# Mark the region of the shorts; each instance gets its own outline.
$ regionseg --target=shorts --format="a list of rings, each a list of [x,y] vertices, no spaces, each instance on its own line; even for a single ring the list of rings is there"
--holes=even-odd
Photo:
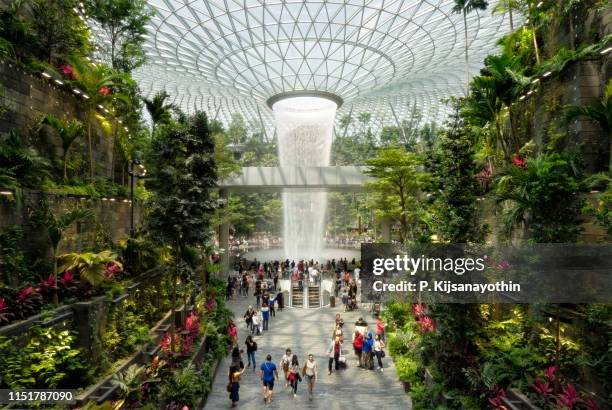
[[[314,378],[316,376],[312,375],[305,375],[306,380],[307,384],[313,384]]]
[[[268,388],[271,392],[273,390],[274,386],[274,380],[270,380],[272,381],[265,381],[263,382],[263,386]]]

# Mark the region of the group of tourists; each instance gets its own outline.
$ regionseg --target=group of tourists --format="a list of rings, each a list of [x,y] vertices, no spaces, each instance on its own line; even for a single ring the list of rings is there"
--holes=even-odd
[[[270,329],[270,320],[276,316],[276,307],[280,311],[283,307],[283,294],[277,281],[268,279],[280,278],[287,274],[293,279],[297,276],[297,280],[308,278],[313,281],[320,279],[320,269],[330,268],[336,271],[337,284],[336,293],[342,296],[344,311],[357,308],[357,274],[352,278],[348,270],[349,261],[340,259],[337,263],[334,259],[323,266],[313,261],[275,261],[262,263],[257,261],[248,262],[244,260],[236,267],[238,275],[233,279],[228,279],[228,298],[234,298],[236,293],[246,298],[252,290],[255,299],[254,304],[249,305],[243,316],[248,334],[244,340],[244,349],[239,348],[238,335],[238,326],[231,320],[228,330],[232,343],[232,361],[229,369],[227,389],[233,408],[239,400],[240,381],[247,369],[251,369],[261,379],[263,399],[267,403],[272,403],[275,384],[282,374],[284,386],[293,397],[297,397],[299,383],[306,381],[308,398],[313,401],[313,390],[318,377],[319,366],[313,354],[309,352],[303,361],[288,347],[278,362],[274,361],[271,354],[267,354],[264,361],[258,365],[257,360],[258,344],[256,338]],[[376,361],[378,370],[383,372],[383,359],[385,355],[385,335],[383,322],[378,318],[374,329],[370,329],[367,322],[361,318],[356,321],[353,329],[345,335],[346,326],[339,312],[335,319],[333,331],[326,352],[328,360],[328,375],[348,367],[345,344],[350,338],[358,368],[374,370]],[[246,351],[246,367],[244,357]]]

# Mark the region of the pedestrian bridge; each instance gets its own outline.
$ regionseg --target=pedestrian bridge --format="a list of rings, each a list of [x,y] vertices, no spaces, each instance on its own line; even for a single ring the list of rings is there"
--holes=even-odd
[[[329,166],[325,167],[243,167],[239,175],[219,182],[220,189],[232,192],[277,192],[286,189],[311,189],[353,192],[365,190],[364,183],[372,178],[365,174],[367,167],[360,166]]]

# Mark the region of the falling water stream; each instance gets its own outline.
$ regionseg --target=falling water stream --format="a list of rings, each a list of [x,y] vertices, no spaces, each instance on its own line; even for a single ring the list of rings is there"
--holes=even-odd
[[[317,167],[328,166],[330,162],[333,126],[337,108],[336,103],[324,98],[303,96],[283,99],[273,105],[273,109],[278,139],[279,164],[289,172],[305,172],[299,167]],[[325,216],[327,204],[327,193],[321,190],[285,189],[282,194],[284,219],[283,238],[285,257],[291,259],[319,259],[322,253]]]

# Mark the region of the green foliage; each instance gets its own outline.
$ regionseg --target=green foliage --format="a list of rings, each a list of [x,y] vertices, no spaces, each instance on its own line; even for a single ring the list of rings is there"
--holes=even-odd
[[[50,176],[50,164],[48,160],[39,155],[37,150],[26,145],[20,135],[16,131],[12,131],[4,135],[0,136],[0,181],[2,181],[5,187],[20,187],[34,188],[38,187],[43,183],[44,179]]]
[[[78,272],[80,276],[89,282],[92,286],[98,286],[108,279],[106,275],[108,266],[113,264],[121,268],[121,264],[117,260],[117,256],[110,251],[103,251],[98,253],[70,253],[59,256],[59,260],[61,264],[59,268],[59,272],[70,271],[74,271]]]
[[[579,226],[579,219],[582,200],[579,196],[579,189],[576,173],[570,159],[559,154],[540,154],[536,158],[527,160],[525,166],[509,166],[497,183],[496,194],[498,202],[507,201],[508,207],[504,213],[505,229],[508,234],[519,225],[525,221],[531,238],[534,242],[541,243],[574,242],[581,230]]]
[[[164,403],[169,403],[173,402],[177,404],[179,408],[186,405],[190,408],[194,408],[199,401],[203,390],[203,384],[199,377],[193,365],[187,365],[187,366],[173,373],[172,377],[165,381],[162,387],[162,395]]]
[[[4,285],[15,288],[20,285],[35,280],[34,275],[29,275],[27,261],[20,245],[23,235],[23,230],[19,227],[14,225],[0,231],[0,271],[2,274],[0,281]]]
[[[50,64],[56,62],[62,63],[67,56],[75,54],[80,55],[85,55],[90,51],[89,32],[84,22],[79,19],[74,9],[77,5],[77,0],[32,0],[32,32],[36,37],[35,53],[38,58]]]
[[[108,43],[102,46],[102,50],[110,64],[116,71],[127,73],[141,66],[146,60],[142,46],[145,40],[146,26],[153,14],[144,0],[88,0],[84,2],[88,14],[97,22],[104,33]]]
[[[370,168],[365,172],[376,179],[367,183],[367,187],[373,192],[373,200],[372,207],[379,217],[388,219],[398,225],[398,232],[400,241],[405,244],[408,240],[419,241],[426,241],[429,237],[427,225],[423,223],[426,211],[420,199],[429,180],[429,175],[419,170],[422,162],[419,156],[406,150],[402,147],[392,147],[379,150],[377,156],[367,160],[366,165]]]
[[[478,209],[476,205],[476,196],[477,188],[475,175],[476,171],[474,143],[465,126],[457,114],[449,126],[451,127],[442,136],[438,144],[438,149],[435,160],[438,164],[434,173],[437,192],[435,203],[435,217],[438,235],[440,240],[451,243],[478,243],[483,241],[486,230],[477,220],[478,214]]]
[[[174,109],[174,105],[165,103],[165,99],[169,98],[169,94],[164,91],[160,91],[154,95],[152,99],[143,98],[144,103],[147,110],[152,120],[154,125],[162,124],[166,124],[170,122],[171,118],[171,110]]]
[[[0,37],[3,41],[0,41],[0,55],[21,59],[26,57],[36,44],[37,38],[32,34],[30,24],[19,16],[24,2],[23,0],[14,0],[5,7],[0,9]]]
[[[89,382],[89,378],[85,375],[86,368],[80,351],[74,347],[75,337],[69,330],[55,330],[51,328],[37,328],[31,328],[31,336],[25,346],[21,346],[13,339],[0,338],[0,387],[14,389],[52,388],[75,388],[84,386]]]
[[[69,121],[62,120],[50,114],[46,114],[42,120],[42,124],[49,125],[60,139],[63,151],[62,157],[63,165],[63,172],[64,180],[67,180],[67,164],[69,151],[74,142],[85,135],[85,126],[79,121],[74,119]]]
[[[159,251],[155,243],[147,236],[140,232],[132,237],[125,237],[119,240],[117,245],[125,271],[133,275],[143,273],[157,266],[160,258]]]
[[[411,355],[406,354],[398,357],[394,359],[398,378],[402,381],[406,381],[414,385],[418,384],[420,380],[418,376],[418,372],[420,367],[420,363]]]
[[[205,113],[198,113],[183,123],[175,123],[161,126],[154,136],[149,154],[150,176],[146,185],[156,193],[149,204],[150,208],[148,223],[151,232],[161,241],[181,249],[188,245],[198,245],[205,242],[209,236],[210,220],[215,206],[210,197],[211,188],[215,186],[217,177],[214,156],[214,142],[208,131],[208,121]]]

